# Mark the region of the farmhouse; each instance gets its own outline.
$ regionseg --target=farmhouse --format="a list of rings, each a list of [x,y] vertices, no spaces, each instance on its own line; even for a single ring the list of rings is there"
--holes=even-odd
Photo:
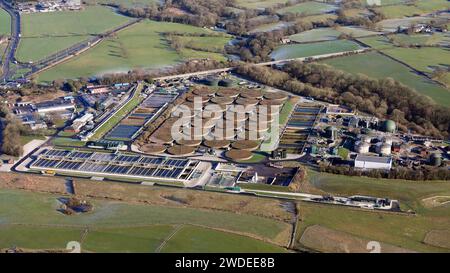
[[[392,158],[390,157],[378,157],[374,156],[358,155],[355,160],[355,168],[368,169],[373,169],[390,170],[392,166]]]

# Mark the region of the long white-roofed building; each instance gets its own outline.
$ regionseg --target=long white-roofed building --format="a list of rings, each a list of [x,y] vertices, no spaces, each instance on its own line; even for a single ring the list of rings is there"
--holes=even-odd
[[[366,156],[368,155],[358,155],[355,159],[354,166],[355,168],[366,169],[377,169],[390,170],[392,166],[392,158],[390,157]]]

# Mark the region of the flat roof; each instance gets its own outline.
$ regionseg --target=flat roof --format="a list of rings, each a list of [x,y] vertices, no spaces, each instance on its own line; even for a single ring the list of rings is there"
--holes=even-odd
[[[390,157],[382,157],[374,156],[358,155],[355,160],[356,161],[363,161],[367,162],[382,163],[389,164],[392,160],[392,158]]]

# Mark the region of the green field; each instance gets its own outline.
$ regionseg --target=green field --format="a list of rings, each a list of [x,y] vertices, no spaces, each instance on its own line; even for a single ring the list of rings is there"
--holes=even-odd
[[[423,205],[422,199],[434,196],[450,196],[450,184],[446,181],[419,181],[391,180],[362,177],[352,177],[315,172],[310,170],[308,174],[309,179],[313,186],[333,194],[346,196],[354,194],[382,197],[399,200],[403,210],[412,210],[416,212],[416,216],[404,216],[360,210],[355,210],[332,206],[316,205],[303,203],[299,204],[301,219],[298,229],[297,238],[301,236],[306,227],[318,224],[322,226],[371,240],[375,240],[412,250],[434,252],[450,251],[423,243],[426,233],[432,230],[447,230],[450,226],[450,206],[428,208]]]
[[[368,30],[362,27],[350,26],[340,26],[336,28],[339,32],[349,35],[356,38],[361,37],[380,34],[381,33],[369,30]]]
[[[353,42],[346,40],[338,40],[334,41],[329,41],[317,43],[306,44],[302,44],[284,45],[277,48],[271,53],[271,57],[276,60],[291,59],[325,54],[341,52],[355,50],[360,49],[359,45]]]
[[[438,103],[446,106],[450,105],[450,92],[432,81],[424,77],[417,74],[409,69],[405,66],[387,57],[375,52],[370,52],[368,53],[335,58],[323,61],[325,63],[337,68],[354,74],[361,73],[371,77],[380,79],[390,77],[416,90],[422,94],[428,96]]]
[[[287,0],[236,0],[236,5],[240,7],[255,9],[262,8],[267,8],[273,6],[277,4],[282,4],[287,2]]]
[[[386,36],[371,37],[358,39],[360,41],[375,49],[379,50],[398,61],[406,64],[421,72],[425,73],[430,77],[432,77],[433,71],[438,68],[446,69],[450,63],[450,57],[449,50],[445,46],[450,43],[450,37],[446,34],[437,33],[432,35],[406,35],[402,34]],[[450,86],[450,73],[447,73],[438,79],[437,80],[447,86]],[[412,48],[404,47],[412,44],[421,45],[429,45],[417,48]],[[432,46],[430,45],[439,45],[442,47]]]
[[[22,27],[23,31],[21,40],[17,52],[17,58],[22,61],[26,62],[31,61],[36,61],[64,49],[69,47],[74,44],[85,40],[92,36],[105,32],[130,20],[129,18],[120,15],[116,13],[110,8],[98,6],[91,6],[82,11],[71,12],[35,13],[22,15]]]
[[[230,234],[209,229],[190,226],[184,226],[172,237],[162,249],[162,252],[180,252],[203,253],[207,252],[220,253],[246,253],[244,252],[255,253],[261,252],[263,253],[286,252],[283,248],[272,245],[246,237],[238,235]],[[223,243],[219,244],[218,245],[218,241]]]
[[[84,242],[83,243],[82,248],[88,251],[104,253],[130,252],[135,253],[145,253],[154,252],[169,234],[173,231],[174,227],[170,225],[152,225],[154,226],[138,227],[106,228],[100,229],[93,229],[89,231]]]
[[[298,223],[297,243],[304,231],[308,226],[318,225],[355,236],[369,240],[374,240],[383,243],[385,243],[415,251],[424,252],[449,252],[450,250],[429,245],[422,243],[427,233],[432,230],[447,230],[450,225],[450,220],[448,216],[450,212],[449,208],[443,211],[441,216],[430,215],[404,216],[390,214],[378,213],[370,211],[358,210],[352,210],[337,206],[327,206],[301,203],[299,212],[302,217],[302,221]],[[445,211],[448,215],[443,215]]]
[[[64,248],[67,242],[73,240],[80,240],[82,232],[87,228],[88,232],[82,247],[88,251],[111,252],[117,251],[130,252],[154,252],[156,247],[174,230],[175,225],[181,224],[215,228],[224,231],[243,233],[262,238],[274,239],[287,228],[288,224],[265,218],[249,215],[241,215],[227,212],[203,210],[187,208],[176,208],[124,203],[99,200],[93,200],[94,210],[85,214],[66,216],[57,211],[60,205],[57,195],[45,194],[14,190],[0,190],[0,248],[15,246],[33,248]],[[215,231],[185,227],[200,241],[203,235],[209,240],[204,245],[199,244],[190,248],[185,243],[185,238],[172,238],[169,243],[183,246],[182,251],[196,251],[200,249],[214,251],[218,248],[213,245],[226,245],[229,240],[236,240],[237,235]],[[281,251],[281,249],[251,238],[237,236],[242,240],[258,249],[269,251]],[[215,241],[211,241],[209,234],[215,234]]]
[[[361,37],[379,34],[376,32],[370,31],[363,28],[351,27],[338,27],[334,28],[318,28],[296,34],[289,36],[289,38],[293,41],[300,43],[314,42],[334,40],[338,39],[342,33],[356,37]]]
[[[427,14],[432,12],[437,11],[445,10],[450,8],[450,2],[446,0],[418,0],[413,3],[415,4],[408,5],[404,4],[396,5],[388,5],[377,8],[376,9],[380,11],[388,18],[398,18],[419,15]]]
[[[305,2],[277,10],[277,12],[281,14],[288,13],[298,13],[306,15],[312,15],[326,13],[336,10],[337,8],[336,6],[324,3],[315,2],[313,1],[308,1],[310,2]]]
[[[416,34],[410,35],[402,34],[390,35],[389,37],[394,44],[405,47],[406,46],[433,46],[441,44],[450,44],[450,36],[445,34],[439,33],[435,33],[431,35],[427,34]]]
[[[9,15],[5,10],[1,9],[0,10],[0,35],[9,35],[11,30],[11,19]]]
[[[224,50],[224,45],[228,43],[231,39],[230,36],[207,36],[203,37],[189,36],[178,36],[180,37],[176,37],[176,38],[180,43],[181,44],[186,47],[199,48],[205,51],[218,52],[223,52]]]
[[[381,0],[379,1],[381,6],[397,4],[399,4],[407,2],[409,0]],[[365,5],[366,5],[370,6],[369,5],[367,0],[360,0],[361,3]]]
[[[293,41],[301,43],[310,42],[314,42],[330,40],[336,40],[339,36],[341,33],[338,31],[332,28],[318,28],[316,29],[315,29],[299,33],[289,36],[289,38]]]
[[[431,73],[434,69],[438,67],[445,68],[450,65],[450,50],[446,48],[430,47],[424,47],[422,48],[396,48],[383,50],[384,53],[402,62],[406,63],[416,69],[422,72],[427,73]]]
[[[65,249],[68,242],[73,241],[80,241],[83,230],[83,228],[57,227],[48,227],[28,225],[0,225],[0,248],[8,248],[17,246],[17,247],[33,249]]]
[[[22,136],[20,137],[20,141],[22,145],[22,146],[27,144],[28,143],[33,140],[45,140],[45,137],[43,136],[33,135],[29,135],[31,136]]]
[[[193,50],[184,52],[183,56],[169,46],[164,33],[170,32],[199,33],[209,34],[211,31],[193,26],[171,23],[149,21],[144,21],[118,33],[117,37],[112,37],[102,42],[97,46],[67,62],[43,72],[39,76],[39,80],[45,82],[57,79],[70,78],[76,78],[84,76],[90,77],[90,76],[113,72],[125,72],[135,68],[159,68],[174,65],[190,57],[198,57],[198,54],[203,54],[202,57],[215,55],[207,52]],[[219,37],[216,39],[223,39]]]
[[[160,0],[97,0],[88,0],[85,2],[96,4],[98,3],[103,4],[110,4],[119,5],[127,7],[143,7],[154,4],[157,4],[161,2]]]

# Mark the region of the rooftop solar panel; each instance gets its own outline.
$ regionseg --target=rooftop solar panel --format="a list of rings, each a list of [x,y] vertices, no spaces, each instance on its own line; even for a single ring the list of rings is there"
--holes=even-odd
[[[90,159],[95,160],[103,161],[107,161],[108,162],[113,160],[116,156],[117,155],[110,153],[112,154],[104,153],[94,153],[91,157]]]
[[[80,152],[76,151],[71,153],[68,155],[68,157],[75,158],[85,159],[90,157],[94,153],[86,152]]]
[[[108,133],[106,137],[108,138],[117,139],[131,139],[141,128],[141,126],[125,125],[121,124],[117,126],[112,130],[112,131]]]
[[[145,157],[142,157],[142,160],[141,158],[140,163],[151,164],[161,164],[163,161],[163,159],[161,158]]]
[[[125,162],[129,163],[127,162],[138,162],[140,158],[140,156],[133,156],[125,155],[121,155],[116,158],[115,157],[115,161]]]

